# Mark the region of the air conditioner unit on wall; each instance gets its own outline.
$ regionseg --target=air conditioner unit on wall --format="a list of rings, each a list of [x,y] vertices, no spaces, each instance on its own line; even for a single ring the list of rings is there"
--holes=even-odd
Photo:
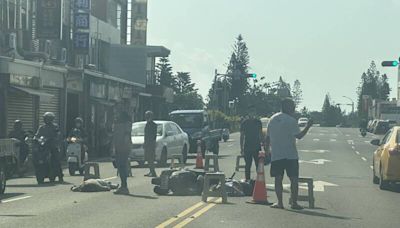
[[[17,45],[16,46],[17,42],[17,38],[16,33],[10,33],[8,36],[8,47],[11,49],[16,49]]]
[[[67,61],[67,49],[65,48],[61,48],[60,60],[62,63],[66,63]]]

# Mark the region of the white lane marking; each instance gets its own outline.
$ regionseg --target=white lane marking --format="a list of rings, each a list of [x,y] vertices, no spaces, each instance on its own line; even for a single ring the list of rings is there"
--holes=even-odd
[[[370,167],[373,171],[373,166],[371,166]]]
[[[346,134],[346,137],[350,137],[350,135],[348,134]]]
[[[0,201],[2,203],[7,203],[16,201],[30,198],[33,196],[25,196],[23,197],[13,198],[11,199]]]
[[[368,160],[364,157],[361,157],[362,160],[366,162]]]
[[[318,165],[322,165],[329,162],[333,162],[331,160],[321,159],[315,159],[313,160],[308,161],[302,160],[298,161],[301,163],[315,164]]]
[[[332,134],[332,136],[337,137],[339,135],[337,134]]]
[[[355,150],[355,146],[352,146],[352,149]]]
[[[352,140],[347,140],[348,144],[353,145],[354,145],[354,141]]]
[[[234,146],[234,144],[230,144],[226,147],[230,147]]]
[[[336,187],[339,185],[323,181],[314,181],[314,192],[323,192],[325,191],[325,187]],[[299,183],[299,189],[308,190],[308,185],[305,183]],[[283,188],[289,190],[290,190],[290,184],[283,184]],[[276,186],[273,184],[266,184],[266,187],[274,188]]]
[[[111,177],[103,179],[103,180],[108,181],[106,180],[111,180],[117,178],[117,176],[113,176],[115,177]]]
[[[370,144],[370,141],[364,141],[365,143]]]
[[[330,139],[331,142],[336,142],[338,140],[334,139]]]
[[[311,153],[325,153],[330,151],[328,150],[299,150],[300,152]]]
[[[360,152],[356,151],[354,152],[358,155],[360,155]]]
[[[321,136],[322,136],[326,135],[323,133],[318,134]]]
[[[315,139],[317,138],[313,139],[313,141],[320,141],[320,139]]]

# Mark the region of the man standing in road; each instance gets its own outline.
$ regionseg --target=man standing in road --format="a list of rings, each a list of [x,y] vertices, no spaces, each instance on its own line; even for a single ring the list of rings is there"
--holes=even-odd
[[[271,176],[275,178],[275,191],[279,202],[274,204],[270,207],[284,209],[282,196],[283,188],[282,183],[285,169],[288,177],[289,177],[291,184],[291,195],[292,203],[291,208],[297,210],[303,209],[297,204],[298,192],[299,164],[298,159],[298,152],[296,146],[296,138],[301,139],[305,136],[312,125],[312,119],[308,122],[306,127],[301,131],[296,120],[293,116],[295,112],[295,104],[292,99],[286,98],[281,102],[281,112],[272,116],[267,129],[266,148],[268,154],[271,145],[271,168],[270,172]]]
[[[244,157],[245,163],[245,177],[246,181],[250,181],[250,176],[252,164],[253,159],[254,160],[256,168],[258,167],[259,153],[261,149],[262,131],[262,124],[259,119],[255,117],[255,113],[254,106],[249,106],[250,113],[250,117],[242,122],[240,130],[241,134],[240,135],[240,139],[241,153]]]
[[[131,133],[132,125],[131,118],[125,110],[119,114],[119,116],[114,126],[114,130],[113,141],[114,145],[116,162],[121,181],[121,187],[113,193],[118,194],[129,194],[129,190],[127,186],[128,168],[128,160],[129,152],[131,148]]]
[[[149,173],[144,176],[153,177],[157,177],[157,174],[156,174],[154,162],[155,158],[156,141],[157,133],[157,125],[153,120],[153,112],[149,111],[145,112],[145,117],[147,122],[145,127],[144,144],[145,160],[147,160],[150,171]]]

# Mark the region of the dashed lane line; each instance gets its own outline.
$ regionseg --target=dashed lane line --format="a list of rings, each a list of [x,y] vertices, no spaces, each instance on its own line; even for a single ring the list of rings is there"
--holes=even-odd
[[[364,157],[361,157],[362,160],[366,162],[368,160]]]
[[[338,140],[334,139],[330,139],[331,142],[336,142]]]
[[[312,140],[315,141],[316,141],[316,142],[321,140],[316,138]]]
[[[359,151],[355,151],[356,154],[359,155],[360,155],[360,152]]]
[[[24,197],[19,197],[6,200],[4,200],[0,201],[2,203],[7,203],[21,200],[30,198],[33,196],[22,196]]]
[[[370,167],[373,171],[373,166],[371,166]]]
[[[111,180],[117,178],[117,176],[113,176],[115,177],[111,177],[103,179],[103,180],[108,181],[106,180]]]

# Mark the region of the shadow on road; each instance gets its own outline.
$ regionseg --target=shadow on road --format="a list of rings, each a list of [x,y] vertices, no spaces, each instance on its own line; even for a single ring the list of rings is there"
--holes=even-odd
[[[159,198],[157,197],[151,196],[141,195],[133,194],[129,194],[127,195],[123,195],[121,196],[126,196],[138,198],[146,199],[150,199],[154,200]]]
[[[353,218],[342,216],[331,215],[324,213],[314,211],[304,210],[287,210],[287,211],[294,213],[306,215],[311,216],[316,216],[320,217],[329,218],[345,220],[359,219],[361,218]]]
[[[21,196],[25,194],[26,193],[4,193],[4,194],[0,196],[0,202],[1,204],[1,200],[5,200],[11,198]]]
[[[16,214],[4,215],[0,214],[0,217],[34,217],[38,215],[22,215]]]

